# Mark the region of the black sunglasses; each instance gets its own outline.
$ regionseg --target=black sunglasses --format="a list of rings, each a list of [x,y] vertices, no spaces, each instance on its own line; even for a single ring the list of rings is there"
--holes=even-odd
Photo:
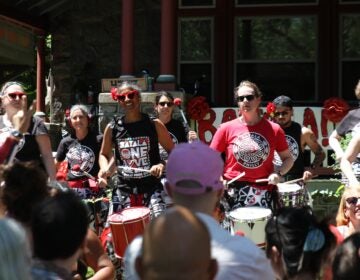
[[[19,92],[14,92],[12,93],[8,93],[7,95],[10,99],[15,100],[17,96],[18,98],[19,96],[19,99],[23,98],[21,97],[25,95],[25,93]]]
[[[276,117],[282,116],[286,116],[290,113],[288,111],[285,111],[281,112],[275,112],[274,115]]]
[[[237,96],[237,101],[243,102],[246,97],[247,101],[251,101],[254,100],[255,96],[256,95],[246,95],[244,96]]]
[[[133,91],[129,91],[129,92],[118,95],[116,95],[116,99],[119,101],[124,102],[126,98],[126,97],[131,100],[132,99],[139,93],[138,91],[134,90]]]
[[[360,199],[360,197],[348,197],[347,199],[346,197],[346,202],[351,205],[356,205]]]
[[[172,102],[159,102],[158,104],[163,107],[166,105],[168,106],[166,107],[171,107],[175,104]]]

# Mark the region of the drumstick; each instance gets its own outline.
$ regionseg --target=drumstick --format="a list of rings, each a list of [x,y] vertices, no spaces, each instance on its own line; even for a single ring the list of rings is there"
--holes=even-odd
[[[138,171],[142,172],[146,172],[151,173],[151,171],[149,170],[139,168],[135,168],[126,166],[118,166],[119,169],[130,170]]]
[[[288,181],[282,183],[284,184],[289,184],[298,182],[303,180],[303,178],[297,178],[299,179],[295,179]],[[318,176],[319,175],[316,175],[312,176],[312,178],[314,178]]]
[[[228,185],[232,183],[245,175],[245,172],[240,173],[239,175],[227,182]]]
[[[255,183],[262,183],[267,182],[270,180],[266,178],[263,179],[259,179],[255,180]]]

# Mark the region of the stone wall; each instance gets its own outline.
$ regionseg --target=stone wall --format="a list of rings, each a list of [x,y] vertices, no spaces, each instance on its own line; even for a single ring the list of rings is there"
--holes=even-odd
[[[71,11],[59,17],[55,21],[50,23],[52,36],[52,61],[51,66],[55,87],[51,100],[51,110],[52,122],[62,122],[65,109],[77,102],[86,103],[89,85],[92,85],[95,93],[99,93],[101,88],[101,78],[112,78],[120,76],[121,66],[121,0],[78,0],[73,2]],[[139,76],[144,68],[148,69],[153,76],[157,75],[159,71],[160,39],[160,0],[141,0],[135,1],[135,13],[134,22],[135,28],[134,41],[135,46],[134,54],[135,70],[134,75]]]

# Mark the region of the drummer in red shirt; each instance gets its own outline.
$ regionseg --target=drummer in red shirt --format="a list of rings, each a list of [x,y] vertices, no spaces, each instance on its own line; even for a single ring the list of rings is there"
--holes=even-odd
[[[227,181],[233,181],[228,186],[228,191],[224,194],[231,210],[241,207],[252,206],[258,206],[273,209],[277,203],[277,192],[274,191],[276,186],[279,182],[281,177],[289,171],[293,164],[293,160],[286,141],[284,132],[279,125],[269,121],[261,116],[259,107],[261,102],[261,93],[257,85],[249,81],[242,81],[235,90],[235,99],[239,108],[240,116],[234,120],[221,124],[213,138],[210,147],[220,152],[225,154],[225,164],[224,168],[223,179]],[[283,163],[275,173],[274,169],[273,162],[275,150],[279,155]],[[243,176],[234,181],[239,175],[244,172]]]

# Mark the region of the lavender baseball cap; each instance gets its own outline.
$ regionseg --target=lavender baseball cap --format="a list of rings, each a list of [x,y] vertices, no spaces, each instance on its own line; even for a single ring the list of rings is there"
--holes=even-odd
[[[175,148],[170,153],[166,167],[167,179],[172,189],[176,192],[188,195],[195,195],[202,194],[207,192],[219,190],[224,188],[223,183],[219,180],[223,172],[223,166],[224,164],[222,159],[220,153],[212,149],[207,145],[199,140],[191,143],[181,143],[175,146]],[[187,181],[192,181],[192,183],[187,184]]]

